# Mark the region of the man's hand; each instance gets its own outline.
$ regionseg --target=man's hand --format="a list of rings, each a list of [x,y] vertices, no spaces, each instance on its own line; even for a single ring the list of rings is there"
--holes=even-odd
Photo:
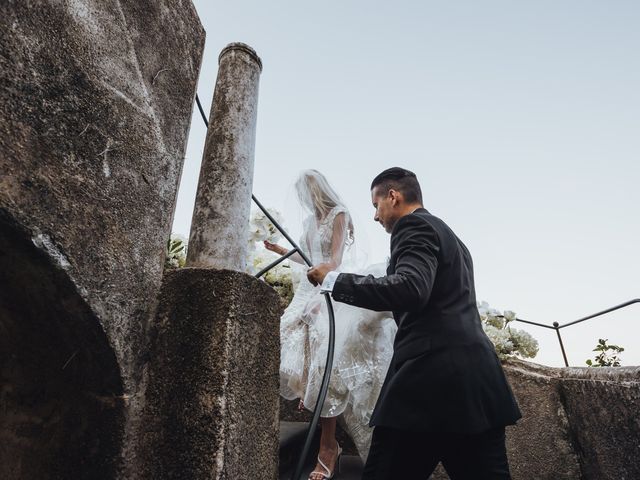
[[[321,285],[323,282],[327,274],[336,267],[331,263],[322,263],[310,268],[307,272],[307,277],[310,282],[315,286]]]

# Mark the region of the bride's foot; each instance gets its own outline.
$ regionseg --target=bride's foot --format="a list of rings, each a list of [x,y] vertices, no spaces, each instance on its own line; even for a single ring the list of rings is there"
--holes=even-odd
[[[318,461],[314,469],[309,476],[309,480],[322,480],[335,478],[335,472],[339,465],[339,461],[342,450],[337,442],[333,448],[324,448],[321,446],[318,457]]]

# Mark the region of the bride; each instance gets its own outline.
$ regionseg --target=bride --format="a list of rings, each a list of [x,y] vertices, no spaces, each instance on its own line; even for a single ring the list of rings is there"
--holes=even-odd
[[[335,439],[336,418],[342,415],[346,429],[353,440],[361,457],[366,460],[371,440],[371,430],[368,426],[369,418],[374,407],[390,361],[396,326],[390,312],[375,312],[361,309],[342,303],[335,303],[334,308],[336,328],[334,361],[327,397],[321,411],[321,438],[317,464],[309,479],[321,480],[333,477],[342,450]],[[288,400],[299,398],[301,406],[310,410],[315,408],[326,361],[329,323],[326,303],[318,287],[314,287],[305,278],[299,283],[292,300],[282,316],[280,327],[281,343],[280,394]],[[330,262],[336,271],[353,268],[355,234],[351,215],[340,198],[321,173],[315,170],[306,170],[299,175],[295,187],[302,207],[308,215],[303,224],[303,232],[299,246],[313,264]],[[373,265],[360,273],[385,276],[385,265]],[[282,246],[265,241],[265,248],[281,255],[287,254],[288,250]],[[300,255],[296,253],[289,258],[298,263],[305,263]]]

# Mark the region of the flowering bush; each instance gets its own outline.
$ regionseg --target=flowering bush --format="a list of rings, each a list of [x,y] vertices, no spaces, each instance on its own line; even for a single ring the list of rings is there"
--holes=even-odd
[[[262,242],[266,240],[275,244],[282,235],[262,211],[254,211],[251,216],[248,239],[249,247],[246,269],[247,273],[254,275],[277,259],[279,255],[266,250]],[[287,259],[262,276],[263,280],[274,288],[280,296],[284,304],[288,305],[292,300],[294,292],[294,285],[291,265]],[[280,213],[268,208],[269,214],[282,226],[282,217]]]
[[[498,310],[490,307],[487,302],[478,302],[478,309],[482,323],[482,326],[485,332],[494,345],[496,352],[500,358],[508,358],[514,356],[518,356],[524,358],[532,358],[536,356],[539,348],[537,340],[527,332],[519,329],[512,328],[509,324],[516,319],[516,314],[512,311],[505,311],[504,314]]]
[[[184,267],[186,262],[187,246],[187,240],[179,234],[172,234],[170,238],[167,242],[167,249],[165,259],[165,268],[177,268]]]

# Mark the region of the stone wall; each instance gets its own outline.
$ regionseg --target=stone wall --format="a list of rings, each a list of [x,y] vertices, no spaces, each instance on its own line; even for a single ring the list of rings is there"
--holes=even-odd
[[[640,367],[619,367],[615,368],[573,368],[561,369],[560,394],[568,420],[569,431],[574,442],[582,470],[584,479],[620,480],[640,478]]]
[[[578,456],[576,452],[560,390],[560,370],[525,362],[512,360],[505,364],[505,370],[523,415],[517,426],[507,427],[507,446],[512,474],[515,480],[570,480],[582,478]]]
[[[553,368],[517,360],[510,360],[503,365],[524,416],[516,426],[507,427],[507,447],[513,480],[619,480],[640,478],[640,417],[640,367],[592,368]],[[448,479],[441,467],[434,479]]]
[[[63,270],[57,268],[48,255],[32,242],[30,232],[0,214],[0,479],[80,478],[105,479],[114,477],[122,444],[125,398],[119,367],[112,349],[98,320]]]
[[[131,441],[143,397],[145,364],[152,358],[147,337],[162,279],[165,243],[169,237],[204,43],[204,32],[190,0],[3,0],[0,5],[0,351],[0,478],[113,478],[114,473],[135,464]]]
[[[71,279],[102,323],[123,369],[126,385],[133,387],[139,373],[135,365],[153,305],[149,301],[159,289],[163,267],[164,246],[170,232],[177,189],[180,177],[205,35],[190,0],[103,0],[41,1],[5,0],[0,5],[0,150],[0,208],[16,222],[30,230],[33,239]]]

